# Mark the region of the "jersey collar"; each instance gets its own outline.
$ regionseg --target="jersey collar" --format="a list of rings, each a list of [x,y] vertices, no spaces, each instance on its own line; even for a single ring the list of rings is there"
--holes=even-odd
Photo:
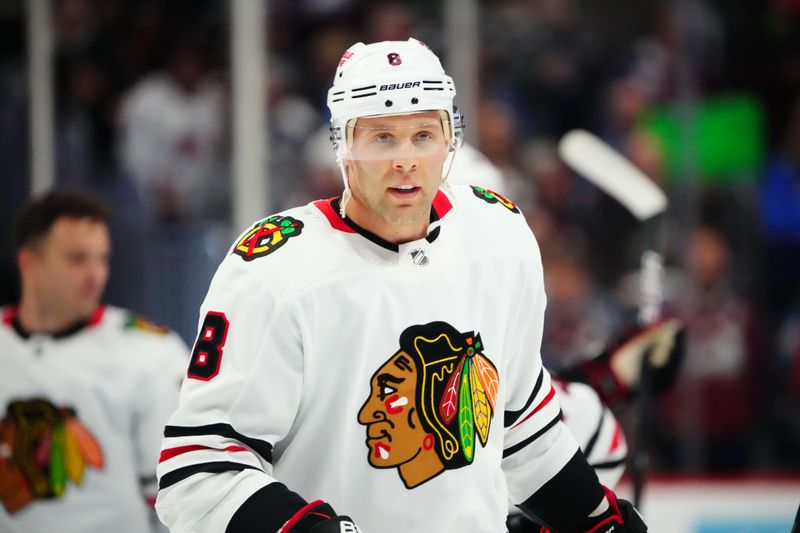
[[[61,339],[69,337],[81,331],[86,328],[99,324],[102,320],[105,312],[105,306],[102,305],[97,307],[93,313],[87,319],[81,320],[59,331],[46,334],[54,339]],[[19,320],[17,307],[12,306],[5,309],[3,313],[2,320],[3,324],[12,327],[21,338],[26,339],[31,337],[33,333],[25,329]]]
[[[342,218],[339,214],[339,210],[341,197],[336,197],[324,200],[319,200],[312,203],[320,210],[334,229],[347,233],[358,233],[372,242],[384,248],[396,252],[400,251],[398,245],[387,241],[379,236],[361,227],[348,217]],[[452,210],[452,203],[445,192],[439,189],[433,201],[430,216],[429,232],[425,239],[432,244],[439,236],[441,229],[441,225],[436,223]]]

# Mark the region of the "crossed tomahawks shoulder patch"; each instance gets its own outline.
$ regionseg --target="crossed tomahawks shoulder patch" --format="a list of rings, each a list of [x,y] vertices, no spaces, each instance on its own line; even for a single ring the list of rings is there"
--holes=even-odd
[[[290,216],[283,216],[275,215],[258,222],[235,245],[232,252],[246,261],[250,261],[274,252],[284,245],[290,239],[300,235],[304,226],[303,222]]]

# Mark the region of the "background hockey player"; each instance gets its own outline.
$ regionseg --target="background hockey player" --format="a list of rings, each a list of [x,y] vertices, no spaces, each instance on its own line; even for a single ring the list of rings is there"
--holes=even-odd
[[[355,522],[366,532],[503,532],[509,499],[556,531],[647,531],[633,507],[602,487],[561,420],[553,384],[539,357],[545,299],[538,246],[518,208],[509,200],[480,188],[458,187],[447,193],[440,188],[449,160],[458,146],[452,80],[426,45],[414,40],[352,45],[342,57],[329,93],[333,139],[344,177],[344,194],[265,218],[246,230],[219,268],[201,310],[201,325],[179,407],[166,428],[159,472],[158,515],[175,531],[334,532]]]
[[[152,508],[156,492],[155,468],[163,426],[175,405],[188,350],[178,336],[125,310],[99,304],[107,279],[110,248],[106,208],[82,194],[66,192],[53,192],[30,201],[18,216],[14,238],[22,290],[19,305],[3,308],[0,329],[0,489],[0,531],[9,533],[113,531],[117,533],[139,533],[159,527]]]

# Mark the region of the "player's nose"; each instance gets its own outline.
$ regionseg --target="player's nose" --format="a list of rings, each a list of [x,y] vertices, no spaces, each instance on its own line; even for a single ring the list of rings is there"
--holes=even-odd
[[[418,165],[418,161],[416,158],[405,156],[407,157],[398,157],[393,160],[393,167],[395,171],[402,172],[408,172],[416,170]]]

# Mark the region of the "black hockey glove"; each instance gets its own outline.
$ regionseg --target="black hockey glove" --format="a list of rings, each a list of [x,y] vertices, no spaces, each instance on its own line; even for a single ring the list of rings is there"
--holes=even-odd
[[[597,357],[559,372],[559,377],[566,380],[588,383],[600,396],[603,402],[617,413],[638,393],[641,364],[644,356],[649,352],[652,369],[652,392],[657,394],[670,388],[677,376],[684,349],[683,325],[677,318],[668,318],[644,327],[638,326],[628,329],[613,342]]]
[[[549,529],[545,527],[541,527],[536,533],[645,533],[649,530],[639,514],[630,502],[617,498],[611,489],[604,487],[609,507],[606,511],[595,517],[587,518],[585,529],[580,532],[563,532]]]
[[[331,506],[321,500],[317,500],[307,505],[294,516],[280,529],[279,533],[361,533],[361,531],[348,516],[337,516]]]

